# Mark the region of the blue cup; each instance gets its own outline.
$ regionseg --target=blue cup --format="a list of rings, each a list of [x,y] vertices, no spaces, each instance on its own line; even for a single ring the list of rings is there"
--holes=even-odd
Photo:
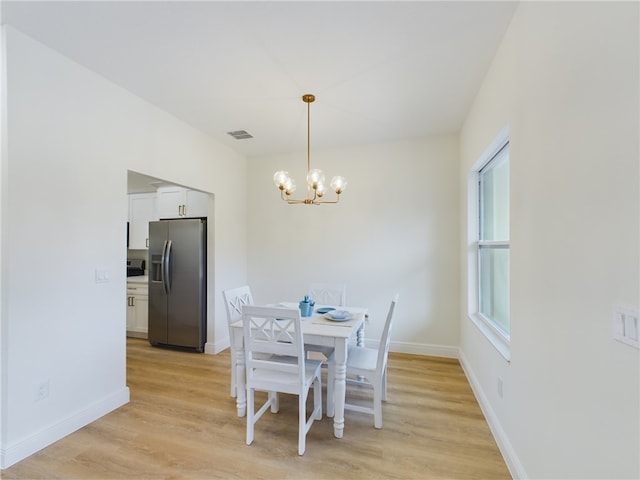
[[[301,314],[302,317],[307,317],[311,316],[313,310],[313,306],[311,303],[302,301],[299,303],[299,307]]]

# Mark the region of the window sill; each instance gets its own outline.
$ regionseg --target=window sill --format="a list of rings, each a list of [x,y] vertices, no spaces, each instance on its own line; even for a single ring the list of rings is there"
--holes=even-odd
[[[470,313],[468,316],[472,322],[504,358],[509,363],[511,358],[510,345],[510,339],[488,322],[481,314],[475,313]]]

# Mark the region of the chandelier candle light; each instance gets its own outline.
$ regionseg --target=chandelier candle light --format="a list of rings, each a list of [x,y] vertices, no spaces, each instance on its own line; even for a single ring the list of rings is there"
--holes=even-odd
[[[295,199],[290,197],[296,188],[295,183],[286,171],[279,171],[274,174],[273,178],[274,182],[281,192],[281,199],[285,201],[289,204],[304,204],[309,205],[332,204],[338,203],[340,195],[346,188],[347,184],[346,179],[341,176],[334,176],[330,183],[330,187],[336,194],[336,200],[333,201],[323,200],[326,189],[324,173],[319,169],[311,169],[310,160],[310,103],[315,102],[315,96],[311,94],[304,94],[301,99],[307,104],[307,193],[305,199]]]

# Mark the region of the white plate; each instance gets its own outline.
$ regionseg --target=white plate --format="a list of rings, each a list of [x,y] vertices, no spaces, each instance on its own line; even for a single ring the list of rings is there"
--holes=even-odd
[[[351,320],[353,316],[350,312],[341,310],[335,310],[325,314],[324,317],[330,320],[339,322]]]

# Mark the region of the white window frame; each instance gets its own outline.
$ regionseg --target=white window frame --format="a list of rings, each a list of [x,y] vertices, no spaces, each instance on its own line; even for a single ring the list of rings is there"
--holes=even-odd
[[[479,217],[480,213],[479,180],[480,171],[491,162],[498,153],[509,144],[509,132],[506,126],[499,133],[491,144],[478,159],[471,168],[468,179],[468,222],[467,226],[468,238],[468,259],[467,263],[468,275],[468,316],[471,321],[507,361],[510,361],[511,354],[510,347],[510,334],[497,327],[494,323],[479,312],[479,251],[480,245],[487,245],[500,246],[504,248],[510,248],[510,241],[490,242],[479,242]]]

